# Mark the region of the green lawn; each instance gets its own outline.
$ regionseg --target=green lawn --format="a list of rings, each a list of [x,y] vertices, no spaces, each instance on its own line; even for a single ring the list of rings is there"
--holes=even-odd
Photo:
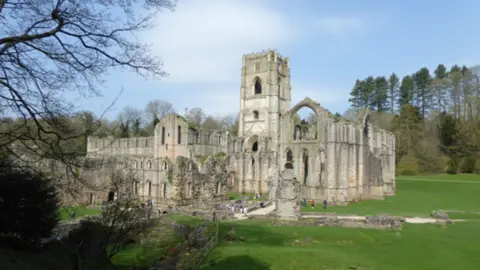
[[[335,212],[341,214],[371,215],[376,214],[388,214],[404,216],[428,216],[434,210],[442,209],[449,210],[460,210],[472,212],[480,212],[480,175],[430,175],[432,176],[399,177],[396,182],[396,192],[395,196],[385,198],[385,200],[368,200],[350,204],[346,207],[340,206],[332,206],[323,211],[323,205],[318,204],[314,210],[310,207],[302,208],[302,211],[311,212]]]
[[[177,243],[183,241],[183,238],[177,237],[174,233],[167,221],[161,223],[151,230],[140,239],[142,239],[141,243],[138,243],[128,246],[115,255],[112,259],[112,263],[117,266],[123,266],[146,267],[153,265],[156,261],[160,261],[166,258],[169,250],[172,247]]]
[[[59,209],[59,212],[60,220],[70,220],[72,211],[75,210],[76,212],[76,219],[80,218],[81,217],[88,216],[97,215],[101,213],[101,209],[99,208],[95,208],[84,206],[64,206]]]
[[[239,192],[230,192],[226,194],[228,195],[229,200],[240,200],[242,196],[248,196],[249,198],[249,200],[253,200],[255,195],[256,194],[252,192],[248,192],[243,194]],[[265,195],[261,195],[260,198],[256,199],[259,201],[263,201],[267,200],[267,197]]]
[[[201,269],[247,269],[251,270],[260,269],[282,270],[297,269],[376,269],[380,270],[399,269],[477,269],[480,264],[480,246],[478,242],[480,238],[479,221],[472,220],[468,222],[444,226],[440,225],[406,224],[401,231],[315,227],[273,227],[266,222],[254,221],[232,222],[222,224],[222,232],[227,231],[231,226],[235,226],[238,236],[243,236],[246,242],[222,243],[209,255],[206,262],[214,261]],[[301,246],[295,246],[291,244],[295,240],[300,240]]]
[[[468,213],[449,213],[450,218],[468,219],[464,222],[448,225],[426,224],[404,224],[402,231],[315,227],[275,227],[264,221],[231,221],[221,223],[221,233],[225,234],[231,227],[235,227],[238,235],[244,237],[245,241],[229,243],[223,240],[209,256],[203,269],[268,269],[272,270],[305,269],[356,269],[360,270],[419,269],[478,269],[480,262],[480,215],[473,212],[480,212],[480,175],[433,175],[403,178],[397,179],[397,194],[382,201],[364,201],[344,207],[331,207],[326,211],[331,212],[354,214],[387,214],[418,216],[426,216],[436,209],[462,210]],[[301,241],[299,246],[292,245],[295,240]]]

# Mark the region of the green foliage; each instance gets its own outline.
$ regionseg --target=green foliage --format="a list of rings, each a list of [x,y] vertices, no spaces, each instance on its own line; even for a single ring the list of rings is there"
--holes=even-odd
[[[109,229],[100,222],[82,221],[80,227],[70,232],[67,239],[65,239],[65,243],[67,246],[76,247],[78,246],[78,256],[81,261],[84,262],[94,263],[98,265],[106,264],[109,260],[107,253],[105,249],[108,243],[106,241],[108,238]]]
[[[196,156],[199,160],[202,165],[206,162],[205,161],[211,156]]]
[[[477,158],[475,165],[475,172],[478,174],[480,174],[480,158]]]
[[[465,173],[473,173],[475,172],[476,158],[474,157],[465,157],[460,160],[459,168],[460,172]]]
[[[160,120],[156,114],[155,113],[152,123],[153,130],[156,126],[160,121]]]
[[[57,211],[59,207],[59,201],[57,197],[57,193],[51,182],[42,174],[15,167],[16,166],[7,160],[4,159],[0,161],[0,236],[8,238],[19,244],[20,248],[34,247],[39,246],[41,238],[46,238],[50,236],[53,230],[58,223],[58,218]]]
[[[458,160],[455,158],[450,158],[448,162],[447,163],[447,167],[445,172],[448,174],[457,174],[458,170]]]
[[[400,175],[416,175],[420,173],[420,170],[417,158],[415,156],[413,153],[409,153],[401,158],[397,168],[399,176]]]
[[[226,153],[224,152],[219,152],[215,154],[214,157],[222,157],[226,156]]]

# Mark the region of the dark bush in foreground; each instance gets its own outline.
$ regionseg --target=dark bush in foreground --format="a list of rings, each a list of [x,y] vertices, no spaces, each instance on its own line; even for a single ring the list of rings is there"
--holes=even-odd
[[[0,161],[0,236],[5,244],[5,239],[11,247],[14,242],[17,248],[32,248],[39,245],[41,239],[49,237],[58,223],[58,218],[57,211],[59,206],[59,202],[56,191],[47,178],[39,173],[16,167],[3,157]]]

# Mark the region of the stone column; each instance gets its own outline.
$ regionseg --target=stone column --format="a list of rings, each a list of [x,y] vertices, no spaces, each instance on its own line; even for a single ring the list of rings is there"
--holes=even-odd
[[[326,152],[327,150],[326,159],[326,175],[327,179],[326,184],[326,194],[328,202],[332,202],[334,189],[336,186],[336,163],[335,142],[336,132],[335,128],[335,124],[330,119],[326,124],[327,133],[326,144]]]
[[[237,163],[238,164],[239,176],[239,192],[245,192],[245,160],[244,153],[242,152],[239,153]]]
[[[348,158],[349,160],[348,146],[347,141],[348,143],[348,127],[344,122],[339,125],[341,131],[340,142],[341,149],[340,154],[341,154],[340,161],[341,162],[340,166],[339,179],[340,177],[339,194],[338,199],[343,201],[345,204],[348,200]]]
[[[348,150],[349,154],[348,165],[348,192],[349,200],[355,200],[356,198],[357,179],[356,178],[356,151],[355,146],[356,148],[355,141],[355,127],[349,123],[348,128]]]
[[[357,168],[358,168],[357,175],[357,181],[358,185],[357,189],[357,193],[360,198],[360,199],[364,197],[364,192],[363,188],[364,182],[364,165],[365,167],[364,160],[364,143],[365,139],[362,131],[362,127],[357,127],[356,131],[358,135],[357,141],[356,143],[358,163]]]

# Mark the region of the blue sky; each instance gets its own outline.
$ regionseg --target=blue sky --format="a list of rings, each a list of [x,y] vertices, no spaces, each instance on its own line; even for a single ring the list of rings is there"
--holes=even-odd
[[[125,106],[144,108],[148,101],[155,99],[167,100],[173,103],[178,112],[183,113],[185,108],[202,107],[207,114],[226,115],[239,112],[239,85],[242,54],[273,48],[291,59],[292,105],[308,96],[333,112],[344,112],[348,107],[348,94],[356,79],[368,76],[390,75],[393,71],[402,76],[425,66],[433,69],[439,62],[448,65],[456,64],[472,66],[480,63],[480,37],[478,33],[480,1],[470,0],[447,1],[419,0],[415,1],[339,0],[335,1],[307,0],[297,1],[273,0],[180,0],[176,12],[162,12],[157,19],[157,27],[139,35],[140,40],[152,45],[152,52],[164,60],[164,70],[171,74],[167,78],[146,80],[132,73],[111,72],[102,90],[103,98],[94,98],[76,103],[81,107],[100,113],[112,102],[123,87],[123,93],[106,117],[112,118]]]

